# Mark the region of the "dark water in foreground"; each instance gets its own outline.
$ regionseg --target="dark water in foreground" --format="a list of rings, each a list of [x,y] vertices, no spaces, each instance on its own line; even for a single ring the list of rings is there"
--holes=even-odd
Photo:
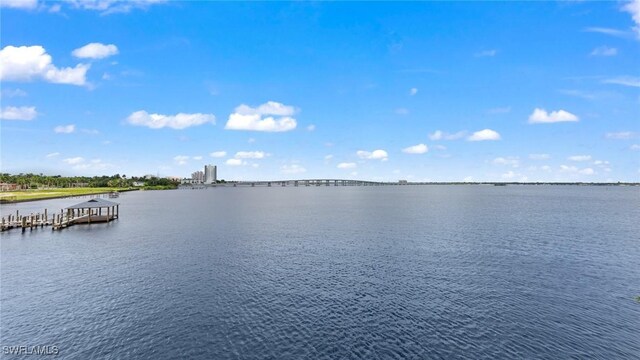
[[[57,345],[61,357],[81,359],[100,358],[301,359],[548,358],[640,358],[640,304],[633,299],[640,294],[640,188],[616,187],[522,186],[427,186],[411,187],[228,188],[127,193],[120,196],[122,219],[110,224],[76,226],[63,231],[40,230],[3,233],[0,241],[1,279],[0,345]],[[82,201],[76,199],[3,206],[3,212],[55,209]]]

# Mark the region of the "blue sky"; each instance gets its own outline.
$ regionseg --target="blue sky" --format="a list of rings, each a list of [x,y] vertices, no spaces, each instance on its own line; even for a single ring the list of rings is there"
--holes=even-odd
[[[146,1],[118,2],[108,0],[55,2],[3,0],[1,10],[1,171],[73,175],[150,174],[185,177],[207,164],[218,165],[218,177],[231,180],[332,177],[395,181],[640,181],[640,2],[384,3],[243,3]]]

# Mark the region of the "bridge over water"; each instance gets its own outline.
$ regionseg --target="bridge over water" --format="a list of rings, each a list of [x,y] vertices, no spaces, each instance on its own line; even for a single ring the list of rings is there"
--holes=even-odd
[[[394,185],[398,185],[398,182],[381,182],[345,179],[300,179],[298,180],[283,180],[261,181],[236,181],[227,183],[226,186],[247,186],[251,187],[260,186],[265,186],[269,187],[276,186],[295,186],[293,187],[302,186],[373,186]]]

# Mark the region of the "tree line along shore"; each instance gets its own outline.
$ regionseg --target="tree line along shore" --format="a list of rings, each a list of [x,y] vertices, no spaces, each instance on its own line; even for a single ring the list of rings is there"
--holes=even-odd
[[[177,179],[155,177],[150,175],[142,177],[128,177],[124,175],[117,174],[110,176],[96,176],[92,177],[80,176],[69,177],[58,175],[52,176],[40,174],[16,174],[0,173],[0,203],[30,201],[66,197],[98,194],[136,190],[155,190],[176,189],[179,184]]]

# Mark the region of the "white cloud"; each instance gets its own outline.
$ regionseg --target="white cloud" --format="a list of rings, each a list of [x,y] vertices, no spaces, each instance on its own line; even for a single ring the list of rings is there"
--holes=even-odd
[[[153,129],[158,129],[166,127],[174,129],[182,129],[193,126],[201,125],[207,123],[215,124],[215,116],[212,114],[192,113],[194,114],[180,113],[174,115],[150,114],[143,110],[132,113],[127,119],[127,123],[137,126],[144,126]]]
[[[582,161],[589,161],[593,158],[589,155],[572,155],[574,156],[569,156],[567,159],[571,161],[581,162]]]
[[[307,131],[311,131],[310,132],[315,130],[316,128],[316,126],[312,124],[307,126]]]
[[[28,121],[32,120],[36,118],[38,114],[35,107],[25,107],[27,106],[20,107],[16,107],[8,106],[0,110],[0,119],[7,120],[23,120]]]
[[[476,57],[491,57],[496,56],[498,51],[494,49],[490,49],[492,50],[485,50],[478,52],[473,55]]]
[[[423,154],[428,152],[428,146],[424,144],[421,143],[416,145],[407,147],[402,150],[404,153],[411,154]]]
[[[3,97],[11,98],[16,97],[22,97],[27,96],[27,94],[24,90],[18,89],[2,89],[1,93],[0,91],[0,96]]]
[[[46,155],[46,158],[51,158],[59,156],[61,154],[58,152],[52,152],[54,153],[50,153]]]
[[[460,139],[466,136],[466,131],[460,131],[452,134],[444,132],[440,130],[436,130],[436,131],[428,135],[429,139],[434,141],[441,140],[455,140]]]
[[[622,132],[615,132],[607,133],[605,134],[605,138],[609,139],[622,140],[632,139],[640,136],[640,134],[629,131],[624,131]]]
[[[84,162],[84,158],[82,157],[76,157],[72,158],[67,158],[62,161],[70,165],[77,165]]]
[[[283,165],[281,168],[281,172],[285,174],[297,174],[306,172],[305,168],[297,164],[293,164],[291,165]]]
[[[628,32],[616,29],[611,28],[595,27],[589,27],[584,30],[584,31],[589,32],[593,32],[619,37],[627,37],[630,35]]]
[[[516,181],[520,181],[522,182],[527,181],[528,178],[522,174],[516,173],[513,171],[509,171],[501,175],[502,180]]]
[[[550,155],[548,154],[529,154],[529,159],[536,160],[546,160],[550,158]]]
[[[493,141],[500,140],[501,138],[500,134],[497,132],[493,130],[489,129],[482,129],[484,130],[477,131],[475,132],[466,139],[469,141]]]
[[[203,156],[193,156],[193,159],[196,160],[202,160],[203,158]]]
[[[246,161],[245,161],[241,159],[237,159],[233,158],[234,159],[228,159],[225,163],[226,165],[233,166],[242,166],[247,164]]]
[[[586,175],[591,175],[595,174],[595,171],[591,168],[587,168],[577,171],[581,174]]]
[[[327,155],[324,158],[325,161],[329,161],[333,159],[333,155],[331,154]]]
[[[606,166],[610,165],[609,161],[603,160],[595,160],[594,163],[594,165],[601,166]]]
[[[578,170],[578,168],[574,166],[560,165],[560,171],[565,172],[577,172]]]
[[[602,81],[603,83],[620,85],[632,87],[640,87],[640,79],[639,77],[627,76],[620,76],[618,77],[606,79]]]
[[[401,115],[407,115],[409,114],[409,110],[405,108],[398,108],[394,110],[396,114]]]
[[[595,48],[590,54],[590,56],[605,56],[605,57],[618,55],[617,54],[617,49],[606,46],[602,46]]]
[[[409,95],[413,96],[417,94],[418,93],[418,89],[414,87],[415,88],[411,88],[409,92]]]
[[[185,165],[189,159],[191,157],[183,155],[178,155],[173,158],[175,162],[179,165]]]
[[[237,159],[262,159],[269,155],[261,151],[240,151],[236,153],[234,157]]]
[[[37,8],[38,4],[38,0],[3,0],[1,1],[0,2],[0,7],[13,8],[18,9],[29,10]]]
[[[634,144],[630,146],[630,150],[636,151],[640,151],[640,144]]]
[[[102,16],[115,13],[127,13],[134,9],[139,9],[146,10],[152,5],[166,2],[166,0],[130,0],[126,1],[116,0],[65,0],[68,4],[77,9],[100,11]]]
[[[352,169],[357,167],[357,164],[352,162],[346,163],[348,162],[342,162],[344,163],[339,163],[337,166],[337,168],[342,169]]]
[[[495,165],[503,165],[507,166],[518,167],[520,163],[518,158],[514,157],[509,157],[505,158],[503,157],[499,157],[494,159],[493,158],[492,163]]]
[[[31,81],[41,79],[53,83],[79,85],[86,85],[86,73],[90,66],[85,64],[79,64],[72,68],[58,68],[52,64],[52,57],[48,54],[42,46],[37,45],[33,46],[7,46],[0,51],[0,81]]]
[[[387,151],[379,149],[371,152],[362,150],[357,151],[356,155],[360,158],[362,159],[381,160],[385,161],[388,157]]]
[[[57,133],[64,133],[66,134],[75,132],[75,125],[73,124],[69,124],[71,125],[63,125],[57,126],[54,128],[54,132]]]
[[[632,19],[635,24],[633,29],[637,36],[640,40],[640,0],[633,0],[629,2],[624,6],[623,6],[622,10],[631,14],[632,15]]]
[[[216,151],[209,154],[209,155],[214,158],[221,158],[226,156],[227,154],[227,152],[225,151]]]
[[[545,123],[568,122],[575,122],[579,120],[578,116],[564,110],[553,111],[549,113],[544,109],[536,108],[533,112],[529,117],[529,123]]]
[[[297,120],[291,116],[296,112],[295,107],[272,101],[267,102],[255,108],[253,108],[243,104],[235,108],[235,112],[230,115],[224,129],[235,130],[262,131],[267,132],[283,132],[292,130],[297,127]],[[274,118],[274,116],[279,116],[279,118]],[[266,115],[272,115],[270,116],[262,117]]]
[[[107,45],[100,43],[90,43],[82,47],[76,49],[71,52],[74,57],[80,58],[101,59],[118,54],[118,49],[116,45],[112,44]]]

